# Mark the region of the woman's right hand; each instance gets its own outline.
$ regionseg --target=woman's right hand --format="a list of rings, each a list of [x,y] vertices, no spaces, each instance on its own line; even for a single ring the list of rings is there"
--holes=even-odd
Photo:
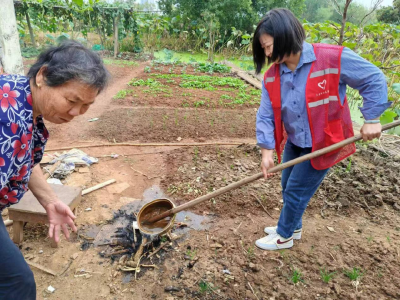
[[[262,157],[261,168],[264,175],[264,179],[265,177],[266,179],[274,175],[274,173],[268,173],[268,170],[274,167],[274,161],[273,157],[274,151],[273,149],[261,149],[262,155]]]

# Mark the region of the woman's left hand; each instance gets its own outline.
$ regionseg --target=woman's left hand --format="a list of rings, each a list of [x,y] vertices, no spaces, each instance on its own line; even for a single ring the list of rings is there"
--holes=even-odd
[[[58,243],[60,239],[60,230],[62,230],[67,239],[69,239],[69,231],[67,225],[76,233],[77,229],[74,223],[75,216],[69,207],[65,204],[59,200],[56,201],[48,203],[45,207],[48,217],[50,227],[49,228],[49,237],[54,239],[55,242]]]
[[[381,135],[382,127],[380,123],[376,123],[378,124],[364,124],[361,129],[360,132],[364,141],[369,141],[374,139],[375,138],[379,138]]]

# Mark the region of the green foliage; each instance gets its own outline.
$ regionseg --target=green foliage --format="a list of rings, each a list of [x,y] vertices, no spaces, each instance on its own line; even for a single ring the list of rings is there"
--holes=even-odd
[[[333,272],[329,273],[329,271],[326,271],[325,267],[324,269],[320,269],[320,273],[322,281],[326,283],[330,283],[328,282],[333,278],[336,273],[337,272]]]
[[[192,261],[196,256],[197,254],[197,250],[195,250],[187,249],[186,254]]]
[[[301,281],[303,282],[302,275],[300,271],[296,269],[294,269],[293,272],[292,277],[291,275],[290,280],[295,284],[296,284]]]
[[[33,47],[26,47],[21,49],[21,54],[24,58],[28,58],[37,57],[40,53],[41,52],[37,49]]]
[[[104,64],[108,65],[113,64],[111,65],[124,66],[136,66],[140,65],[135,61],[127,60],[121,60],[107,59],[103,59]]]
[[[94,32],[100,35],[101,42],[103,47],[107,47],[107,38],[113,35],[113,26],[114,18],[118,19],[118,27],[119,39],[122,40],[128,36],[132,38],[133,42],[133,46],[131,52],[142,52],[142,45],[138,32],[137,18],[133,8],[127,3],[119,2],[109,3],[105,1],[93,0],[86,1],[80,0],[23,0],[15,4],[15,8],[20,31],[20,35],[26,35],[27,24],[26,17],[28,11],[33,26],[43,32],[57,33],[56,32],[71,32],[70,36],[64,33],[64,38],[77,38],[76,33],[79,32],[86,38],[89,32]],[[56,37],[50,38],[50,40],[57,43],[60,41]]]
[[[151,78],[148,78],[146,81],[142,79],[138,80],[136,80],[134,79],[129,82],[128,85],[133,86],[142,86],[157,87],[164,86],[160,82]]]
[[[377,17],[378,21],[386,23],[399,24],[400,24],[400,0],[394,0],[393,3],[393,7],[389,6],[383,7],[377,11]]]
[[[340,23],[342,20],[342,16],[338,14],[334,6],[332,1],[309,0],[305,0],[305,8],[301,17],[311,23],[319,22],[332,21]],[[374,13],[370,14],[369,9],[362,4],[353,1],[348,9],[347,17],[347,21],[351,23],[358,24],[362,23],[365,24],[371,24],[376,22],[376,18]],[[345,0],[337,0],[342,12],[344,6]],[[369,15],[366,17],[364,16]]]
[[[232,68],[225,65],[216,63],[200,63],[196,66],[195,70],[200,72],[209,73],[211,74],[216,72],[217,73],[230,73],[231,69]]]
[[[127,90],[126,89],[118,91],[116,95],[112,98],[115,99],[124,99],[127,95],[132,94],[133,91],[131,90]]]
[[[362,270],[354,267],[354,268],[350,270],[346,270],[345,269],[344,274],[353,281],[356,281],[363,276]]]
[[[201,280],[199,284],[200,293],[202,293],[202,294],[214,291],[215,289],[212,284],[207,282],[208,281]]]

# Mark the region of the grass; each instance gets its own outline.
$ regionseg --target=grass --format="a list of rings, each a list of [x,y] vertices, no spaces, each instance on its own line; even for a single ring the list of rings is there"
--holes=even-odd
[[[203,294],[205,293],[214,291],[216,289],[212,284],[207,282],[208,281],[201,280],[199,283],[199,285],[200,293]]]
[[[250,246],[247,250],[246,253],[247,251],[247,256],[249,260],[252,260],[255,256],[255,248],[254,246]]]
[[[354,267],[353,269],[349,270],[344,270],[344,274],[353,281],[356,281],[363,276],[362,270],[358,268]]]
[[[126,89],[118,91],[116,95],[112,98],[115,99],[123,99],[127,96],[133,93],[133,91],[131,90],[127,90]]]
[[[188,249],[187,248],[186,255],[190,257],[191,261],[192,260],[196,257],[197,251],[198,250],[194,250]]]
[[[329,273],[324,267],[324,269],[320,269],[320,273],[322,281],[326,283],[330,283],[328,282],[333,278],[336,273],[337,272],[333,272]]]
[[[301,281],[302,282],[303,282],[302,275],[300,271],[296,269],[294,269],[293,272],[292,277],[291,275],[290,280],[295,284],[296,284]]]

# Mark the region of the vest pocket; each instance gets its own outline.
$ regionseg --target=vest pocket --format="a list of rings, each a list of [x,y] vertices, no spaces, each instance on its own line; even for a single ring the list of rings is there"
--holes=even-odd
[[[344,136],[342,124],[342,120],[338,119],[339,120],[333,120],[328,122],[328,126],[324,129],[325,135],[325,147],[327,147],[342,141],[344,140]],[[333,152],[333,153],[341,150],[339,149],[334,151]]]

